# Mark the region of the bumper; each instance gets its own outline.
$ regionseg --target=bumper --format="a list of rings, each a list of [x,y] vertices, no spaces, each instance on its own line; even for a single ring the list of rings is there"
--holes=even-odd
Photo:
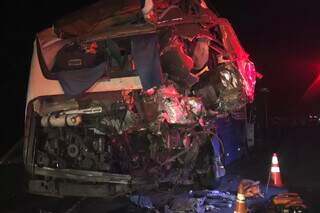
[[[154,183],[147,183],[146,181],[133,178],[129,175],[109,173],[102,172],[64,169],[54,169],[45,167],[43,168],[35,167],[33,177],[28,180],[28,192],[33,194],[57,197],[74,196],[97,197],[103,197],[110,198],[119,196],[133,192],[142,189],[147,190],[158,187],[158,185]]]

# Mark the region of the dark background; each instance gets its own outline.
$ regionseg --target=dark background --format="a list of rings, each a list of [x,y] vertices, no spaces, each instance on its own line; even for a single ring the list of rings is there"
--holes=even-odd
[[[263,100],[267,100],[270,116],[289,117],[301,116],[311,112],[320,113],[320,81],[313,83],[320,73],[320,2],[315,0],[311,1],[277,0],[212,0],[212,3],[221,16],[228,18],[232,24],[242,44],[251,57],[257,68],[265,77],[257,83],[257,101],[258,111],[264,111],[265,104]],[[24,113],[29,71],[35,34],[45,28],[50,27],[55,20],[68,13],[94,2],[93,0],[69,0],[65,1],[41,0],[37,1],[23,0],[0,1],[1,40],[0,47],[1,77],[0,89],[1,93],[0,116],[0,157],[23,136]],[[317,158],[320,146],[319,141],[319,127],[299,127],[288,130],[282,126],[265,135],[266,142],[261,150],[256,152],[256,158],[249,159],[244,165],[239,166],[238,174],[247,172],[247,177],[262,181],[267,175],[271,153],[275,151],[279,153],[283,178],[286,185],[291,191],[301,193],[309,207],[314,206],[317,210],[309,212],[319,212],[320,188],[320,172]],[[35,204],[39,204],[39,200],[16,198],[17,192],[21,191],[19,176],[23,173],[21,168],[15,170],[4,166],[1,171],[1,192],[6,201],[1,203],[9,205],[10,209],[22,209],[29,205],[28,210]],[[260,90],[265,87],[271,91],[268,95],[264,95]],[[308,89],[313,84],[312,89]]]
[[[245,0],[241,1],[229,0],[214,0],[213,4],[219,13],[230,20],[242,44],[256,64],[257,70],[263,74],[264,78],[257,84],[257,89],[265,87],[270,88],[269,101],[271,115],[291,116],[298,113],[302,114],[317,109],[316,99],[303,103],[302,98],[306,90],[315,79],[320,71],[320,14],[318,1],[266,0]],[[1,65],[1,118],[1,146],[0,155],[22,137],[23,131],[24,112],[29,70],[35,33],[50,26],[55,20],[68,13],[89,4],[95,1],[83,0],[53,1],[49,0],[34,1],[20,0],[12,0],[10,1],[1,1],[1,47],[0,51]]]

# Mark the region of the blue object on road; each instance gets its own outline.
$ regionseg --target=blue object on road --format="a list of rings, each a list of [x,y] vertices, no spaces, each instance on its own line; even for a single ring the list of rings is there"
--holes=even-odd
[[[140,208],[153,209],[154,207],[152,202],[150,198],[146,196],[140,195],[134,195],[130,197],[130,201],[136,205],[136,206]]]

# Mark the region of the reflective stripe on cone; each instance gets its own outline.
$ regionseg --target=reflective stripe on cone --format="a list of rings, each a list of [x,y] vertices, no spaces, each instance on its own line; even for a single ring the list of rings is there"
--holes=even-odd
[[[271,174],[270,185],[272,185],[278,187],[283,187],[282,181],[281,178],[279,163],[277,156],[277,155],[275,152],[272,157],[272,165],[270,171],[271,169]]]
[[[280,173],[280,169],[277,165],[276,167],[274,166],[271,167],[271,172],[274,173]]]

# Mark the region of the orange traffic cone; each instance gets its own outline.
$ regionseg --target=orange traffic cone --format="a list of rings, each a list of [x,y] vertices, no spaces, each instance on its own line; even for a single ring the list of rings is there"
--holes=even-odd
[[[246,203],[245,202],[244,187],[242,181],[240,181],[240,183],[238,187],[238,189],[236,203],[234,210],[234,213],[247,213]]]
[[[271,175],[271,181],[270,185],[272,185],[278,187],[283,187],[283,184],[281,178],[280,169],[278,159],[276,153],[274,153],[272,158]]]

